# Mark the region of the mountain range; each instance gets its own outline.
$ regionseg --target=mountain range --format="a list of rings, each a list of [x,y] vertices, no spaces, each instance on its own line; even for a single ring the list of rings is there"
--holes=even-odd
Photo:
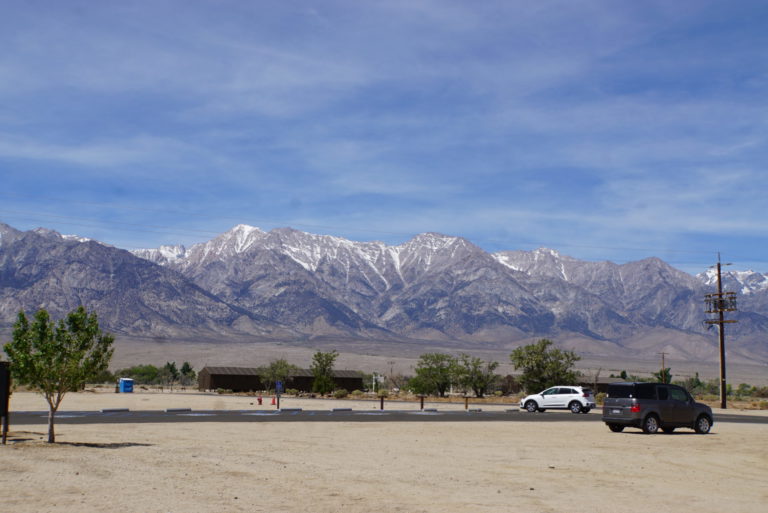
[[[8,330],[20,309],[30,312],[43,306],[57,318],[81,304],[97,312],[102,325],[114,333],[141,337],[222,340],[240,335],[262,340],[311,341],[315,339],[358,340],[415,345],[477,347],[512,347],[537,338],[549,337],[562,346],[592,355],[650,357],[664,351],[672,359],[713,360],[717,358],[717,333],[706,329],[704,295],[716,290],[716,277],[711,270],[696,276],[677,270],[656,257],[623,264],[581,261],[548,249],[488,253],[464,238],[424,232],[401,245],[356,241],[284,228],[267,231],[241,224],[205,243],[128,251],[95,241],[42,229],[23,232],[0,223],[0,326]],[[723,273],[725,290],[737,291],[740,311],[728,316],[741,322],[728,326],[729,354],[737,360],[768,362],[768,275],[744,270]]]

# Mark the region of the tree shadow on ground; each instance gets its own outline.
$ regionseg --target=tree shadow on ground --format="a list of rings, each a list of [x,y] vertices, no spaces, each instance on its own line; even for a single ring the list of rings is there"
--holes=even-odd
[[[76,447],[98,448],[103,449],[117,449],[131,447],[150,447],[155,444],[129,442],[103,443],[81,442],[56,442],[56,445],[66,445]]]

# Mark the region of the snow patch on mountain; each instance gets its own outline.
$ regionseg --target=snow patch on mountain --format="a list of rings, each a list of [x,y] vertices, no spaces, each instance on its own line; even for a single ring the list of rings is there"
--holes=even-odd
[[[768,291],[768,273],[763,274],[750,270],[745,271],[733,271],[721,272],[721,278],[723,283],[724,291],[733,291],[743,295],[752,295],[759,292]],[[717,270],[713,268],[698,274],[697,278],[708,286],[717,287]]]

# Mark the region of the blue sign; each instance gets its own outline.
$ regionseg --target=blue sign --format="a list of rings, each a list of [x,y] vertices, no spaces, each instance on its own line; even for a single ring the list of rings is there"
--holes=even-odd
[[[276,394],[282,394],[284,390],[282,381],[277,381],[276,384]]]

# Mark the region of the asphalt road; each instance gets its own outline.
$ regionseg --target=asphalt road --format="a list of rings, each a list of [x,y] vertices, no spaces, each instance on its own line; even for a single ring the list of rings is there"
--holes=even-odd
[[[271,410],[160,410],[132,411],[116,409],[97,411],[61,411],[56,414],[56,424],[162,423],[183,422],[452,422],[502,421],[507,422],[601,422],[601,414],[574,414],[567,412],[528,413],[512,409],[504,411],[484,411],[471,409],[467,411],[409,410],[351,410],[347,409],[325,410],[307,410],[293,409]],[[10,412],[10,425],[28,425],[47,424],[47,412]],[[768,417],[731,414],[720,414],[715,416],[715,423],[747,423],[768,424]]]

